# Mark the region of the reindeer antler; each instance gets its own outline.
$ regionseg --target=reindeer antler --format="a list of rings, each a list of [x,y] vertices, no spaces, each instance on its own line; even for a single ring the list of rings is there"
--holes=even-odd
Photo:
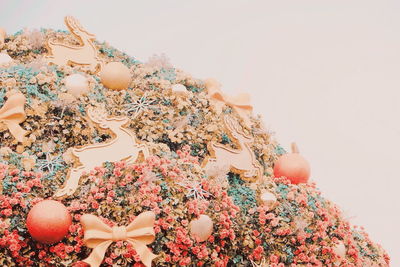
[[[240,127],[238,123],[235,119],[230,116],[225,116],[224,119],[226,126],[232,131],[236,131],[234,132],[240,133],[241,131],[240,132]]]
[[[225,117],[224,115],[224,120],[225,124],[229,130],[232,130],[230,131],[234,130],[234,127],[232,123],[232,118],[230,116],[226,115]]]
[[[229,129],[229,130],[233,131],[238,134],[246,138],[247,139],[251,139],[251,137],[246,134],[243,130],[243,128],[236,119],[231,116],[225,116],[224,119],[226,125]]]
[[[66,16],[65,19],[65,23],[70,30],[72,32],[76,34],[77,35],[79,35],[79,33],[84,33],[91,36],[95,36],[94,35],[90,33],[85,29],[83,27],[77,19],[72,16]]]
[[[76,37],[82,41],[81,38],[82,38],[80,34],[81,31],[79,29],[76,24],[77,20],[74,17],[70,16],[66,16],[64,20],[66,25],[71,33]]]
[[[77,28],[78,29],[81,31],[86,33],[89,34],[86,30],[84,27],[83,29],[83,27],[78,20],[74,19],[75,23],[75,25]]]
[[[71,16],[66,16],[64,19],[64,21],[66,25],[69,29],[69,30],[73,32],[76,28],[75,23],[74,24],[75,19]]]

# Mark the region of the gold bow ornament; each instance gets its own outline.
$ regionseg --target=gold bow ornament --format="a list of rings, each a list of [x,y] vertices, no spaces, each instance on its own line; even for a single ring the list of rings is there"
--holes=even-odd
[[[82,215],[80,220],[84,231],[84,238],[83,240],[86,246],[93,249],[89,257],[82,261],[93,267],[97,267],[101,265],[108,247],[114,242],[121,241],[126,241],[132,244],[143,264],[147,267],[151,267],[152,261],[158,255],[153,254],[150,249],[146,246],[154,241],[155,237],[154,227],[155,213],[150,211],[140,213],[127,227],[123,226],[115,226],[111,228],[107,225],[97,216],[89,214]]]
[[[15,138],[18,141],[22,143],[24,136],[28,133],[18,124],[26,120],[26,115],[24,107],[26,100],[25,96],[20,92],[18,92],[8,97],[8,99],[0,110],[0,121],[5,123],[10,132]]]
[[[207,94],[212,103],[216,109],[217,112],[220,113],[222,112],[222,107],[225,105],[231,106],[238,114],[243,120],[243,121],[247,127],[251,128],[251,121],[249,117],[253,109],[252,105],[250,105],[250,96],[246,93],[242,93],[236,96],[229,96],[224,94],[221,89],[221,85],[214,79],[206,79],[205,83],[207,90]]]

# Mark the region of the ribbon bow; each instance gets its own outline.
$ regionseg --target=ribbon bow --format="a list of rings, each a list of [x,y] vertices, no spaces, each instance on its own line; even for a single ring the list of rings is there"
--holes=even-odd
[[[0,121],[4,122],[8,128],[11,134],[20,142],[22,142],[24,136],[28,132],[21,128],[19,124],[25,120],[26,116],[24,109],[24,105],[26,101],[25,97],[22,93],[18,92],[18,93],[11,95],[0,110]]]
[[[218,113],[222,113],[222,108],[224,104],[228,105],[235,109],[238,114],[243,120],[247,127],[251,128],[251,122],[248,115],[252,112],[253,108],[250,104],[250,96],[246,93],[242,93],[234,97],[226,95],[222,92],[220,88],[220,84],[214,79],[207,79],[205,82],[208,93],[208,97],[213,101]]]
[[[84,261],[92,267],[98,267],[102,262],[106,251],[113,242],[120,241],[126,241],[132,244],[133,247],[139,256],[142,262],[146,267],[150,267],[153,259],[158,256],[154,254],[145,245],[152,243],[155,237],[155,233],[153,229],[154,225],[155,217],[155,213],[150,211],[142,213],[132,222],[127,227],[123,226],[117,227],[119,226],[110,227],[104,223],[101,219],[94,215],[86,214],[82,215],[80,220],[83,226],[84,232],[84,243],[90,248],[94,248],[89,257],[82,261]]]

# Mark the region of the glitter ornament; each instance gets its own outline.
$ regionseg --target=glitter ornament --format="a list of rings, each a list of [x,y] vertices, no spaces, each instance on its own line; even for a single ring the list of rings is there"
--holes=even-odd
[[[172,86],[172,89],[173,93],[180,95],[184,95],[188,93],[188,91],[184,85],[180,84],[176,84]]]
[[[65,86],[67,90],[67,92],[76,97],[77,97],[86,93],[90,90],[89,89],[88,79],[84,76],[80,74],[73,74],[65,78]]]
[[[44,200],[33,206],[33,207],[28,214],[26,224],[29,232],[33,238],[39,242],[46,244],[52,244],[61,241],[67,234],[72,221],[71,215],[69,213],[66,207],[60,202],[52,200]]]
[[[8,64],[12,62],[13,60],[8,54],[4,53],[0,53],[0,66],[3,66]]]
[[[104,86],[110,89],[115,90],[124,90],[128,88],[131,81],[131,75],[130,71],[125,65],[120,62],[112,62],[105,65],[100,74],[101,81]]]
[[[195,219],[191,221],[190,226],[191,237],[196,238],[201,242],[205,241],[211,236],[213,229],[213,223],[210,217],[207,215],[201,214],[198,219]]]
[[[310,167],[308,162],[300,155],[296,144],[294,142],[292,145],[292,153],[285,154],[280,157],[275,163],[274,168],[274,173],[275,177],[285,177],[289,179],[293,184],[306,183],[310,176]]]
[[[346,255],[346,248],[343,242],[342,241],[338,241],[340,242],[334,246],[333,250],[334,252],[339,258],[338,260],[340,261],[340,259],[344,259]]]
[[[275,194],[272,193],[268,191],[262,191],[260,195],[260,199],[262,203],[262,204],[266,205],[269,209],[273,208],[277,203],[277,199],[275,195]]]

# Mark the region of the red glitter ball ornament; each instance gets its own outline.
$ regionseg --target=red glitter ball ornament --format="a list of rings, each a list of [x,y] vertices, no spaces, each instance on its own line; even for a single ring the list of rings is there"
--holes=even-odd
[[[292,184],[307,183],[310,176],[310,167],[308,161],[303,158],[299,153],[298,148],[294,142],[292,145],[292,153],[285,154],[280,157],[275,163],[274,168],[274,177],[285,177],[289,179]]]
[[[60,241],[67,235],[69,228],[72,223],[72,218],[67,209],[61,202],[53,200],[44,200],[33,206],[33,207],[28,214],[26,224],[29,232],[34,239],[42,243],[47,244],[52,244]]]

